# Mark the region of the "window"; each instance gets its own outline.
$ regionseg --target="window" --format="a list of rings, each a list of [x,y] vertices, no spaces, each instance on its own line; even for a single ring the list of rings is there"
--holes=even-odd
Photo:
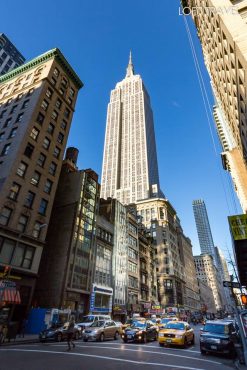
[[[54,131],[55,127],[52,123],[49,123],[47,130],[48,133],[52,135]]]
[[[39,212],[40,214],[45,215],[46,213],[47,207],[48,205],[48,201],[42,198],[40,204],[39,208]]]
[[[55,147],[54,150],[53,154],[55,158],[57,158],[58,159],[60,155],[61,150],[57,147]]]
[[[32,144],[28,143],[25,149],[24,154],[26,156],[29,158],[31,158],[32,154],[34,150],[34,146]]]
[[[130,261],[128,261],[128,270],[134,273],[137,273],[137,264],[134,263]]]
[[[25,232],[28,220],[28,217],[24,215],[21,214],[19,218],[17,226],[17,230],[23,233],[24,232]]]
[[[43,147],[48,150],[50,145],[50,141],[46,136],[43,142]]]
[[[42,113],[39,112],[39,113],[36,120],[38,123],[42,125],[43,122],[45,117]]]
[[[41,108],[46,111],[48,109],[49,105],[49,103],[44,99],[41,104]]]
[[[64,116],[67,118],[69,118],[70,114],[70,111],[67,107],[64,112]]]
[[[13,256],[11,260],[11,265],[12,265],[29,269],[31,268],[31,265],[35,249],[34,247],[31,247],[21,243],[20,244],[15,246]]]
[[[3,148],[3,149],[1,153],[2,156],[6,156],[8,154],[11,144],[10,143],[6,144]]]
[[[61,123],[60,127],[64,130],[66,130],[67,123],[64,119]]]
[[[24,113],[21,113],[17,116],[16,121],[17,122],[21,122],[23,117]]]
[[[39,130],[35,127],[33,127],[31,133],[30,132],[30,137],[32,137],[36,142],[39,134]]]
[[[61,83],[61,84],[65,89],[67,87],[68,83],[67,79],[64,77],[63,76]]]
[[[44,167],[45,162],[46,160],[46,156],[42,153],[40,153],[40,154],[37,161],[37,165],[41,166],[39,167]]]
[[[42,224],[40,222],[36,221],[34,225],[33,234],[32,232],[33,237],[38,238],[39,238],[41,230],[42,230],[41,228]]]
[[[29,90],[27,96],[31,96],[33,94],[34,90],[33,88]]]
[[[73,98],[75,94],[75,90],[72,88],[70,88],[69,91],[69,95],[72,99]]]
[[[18,184],[14,182],[13,183],[10,189],[9,198],[13,200],[17,200],[19,192],[21,188],[22,187]]]
[[[29,191],[28,191],[25,201],[24,205],[29,208],[31,208],[33,204],[35,196],[35,194],[33,192]]]
[[[68,101],[69,105],[72,105],[72,100],[69,96]]]
[[[49,173],[54,176],[56,172],[57,166],[54,162],[51,162],[49,169]]]
[[[39,172],[35,171],[31,179],[31,184],[35,186],[38,186],[40,180],[41,174]]]
[[[51,180],[47,179],[45,184],[44,191],[45,192],[48,194],[50,194],[52,188],[53,182]]]
[[[24,162],[20,162],[19,166],[17,170],[17,174],[21,177],[24,177],[25,174],[28,166]]]
[[[58,69],[56,68],[55,67],[53,74],[55,77],[58,77],[60,73]]]
[[[46,92],[46,96],[50,99],[52,97],[53,93],[53,92],[49,87]]]
[[[12,120],[12,117],[11,117],[6,120],[4,125],[3,128],[9,127],[10,124]]]
[[[60,131],[57,138],[57,141],[61,144],[62,144],[64,139],[64,136]]]
[[[58,113],[54,110],[52,113],[51,118],[56,121],[58,117]]]
[[[12,209],[8,208],[9,207],[4,207],[2,210],[1,214],[0,215],[0,224],[6,226],[8,225],[12,212]]]
[[[26,246],[24,258],[22,263],[22,267],[28,269],[30,269],[32,265],[33,258],[35,250],[35,248],[28,246],[27,248]]]
[[[0,142],[3,141],[5,133],[6,132],[1,132],[0,135]]]
[[[16,127],[12,129],[10,133],[9,138],[13,138],[16,134],[17,130],[17,127]]]
[[[22,98],[23,94],[22,93],[17,96],[17,100],[20,100]]]
[[[55,104],[58,109],[60,109],[62,105],[62,101],[59,99],[57,99],[56,104]]]
[[[23,104],[21,108],[22,109],[23,109],[27,108],[29,101],[30,100],[25,100],[23,103]]]
[[[17,109],[17,105],[14,105],[11,110],[10,113],[11,114],[15,113]]]
[[[0,118],[3,118],[7,110],[6,109],[2,111],[0,115]]]
[[[57,81],[56,80],[53,76],[51,79],[51,82],[54,87],[55,86]]]

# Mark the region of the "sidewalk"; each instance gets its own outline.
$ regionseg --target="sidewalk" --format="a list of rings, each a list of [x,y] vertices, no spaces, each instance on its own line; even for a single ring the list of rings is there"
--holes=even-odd
[[[25,334],[24,339],[23,337],[19,337],[19,334],[15,339],[11,339],[9,343],[8,340],[5,340],[5,342],[0,344],[0,347],[3,346],[15,345],[29,343],[38,343],[39,341],[38,334]]]

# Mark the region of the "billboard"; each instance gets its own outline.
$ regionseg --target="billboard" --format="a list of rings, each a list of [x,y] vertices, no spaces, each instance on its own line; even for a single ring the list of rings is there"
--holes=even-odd
[[[240,215],[229,216],[228,218],[230,227],[232,235],[234,240],[243,240],[247,239],[247,214],[242,214]]]

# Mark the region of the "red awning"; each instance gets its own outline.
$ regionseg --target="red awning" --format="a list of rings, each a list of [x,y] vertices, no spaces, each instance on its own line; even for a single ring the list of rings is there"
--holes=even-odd
[[[0,302],[15,304],[20,304],[21,302],[20,292],[18,290],[11,288],[5,288],[0,290]]]

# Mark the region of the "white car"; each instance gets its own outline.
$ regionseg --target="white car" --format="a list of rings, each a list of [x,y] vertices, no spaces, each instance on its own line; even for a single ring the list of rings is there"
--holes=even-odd
[[[111,317],[108,315],[85,315],[80,322],[76,324],[79,326],[83,329],[84,329],[91,326],[94,322],[101,320],[106,321],[111,320]]]

